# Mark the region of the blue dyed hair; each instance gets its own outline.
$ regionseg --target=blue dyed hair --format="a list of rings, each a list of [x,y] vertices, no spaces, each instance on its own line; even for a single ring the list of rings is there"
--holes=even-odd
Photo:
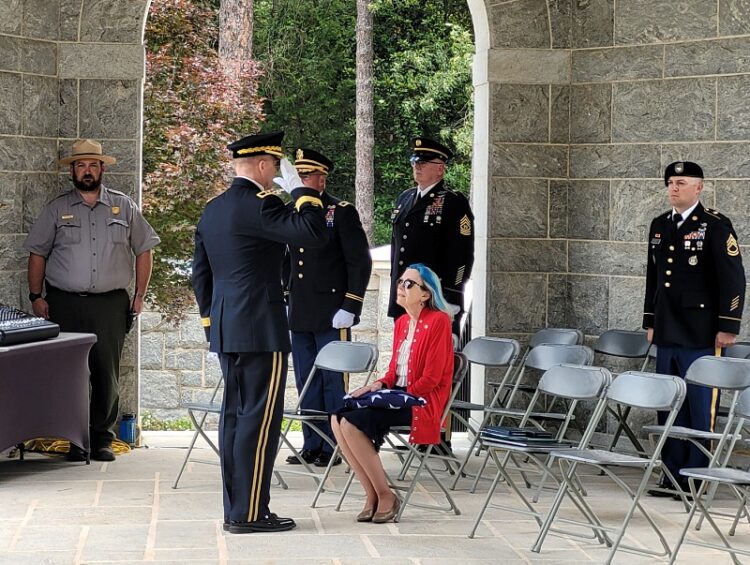
[[[442,293],[440,282],[438,277],[433,270],[421,263],[416,263],[409,266],[408,269],[413,269],[417,271],[422,279],[425,286],[431,295],[427,305],[432,309],[443,311],[453,319],[453,316]]]

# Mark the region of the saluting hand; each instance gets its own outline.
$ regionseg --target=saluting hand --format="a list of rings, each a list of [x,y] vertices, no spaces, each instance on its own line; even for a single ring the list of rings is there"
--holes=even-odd
[[[278,183],[275,178],[274,181],[287,192],[291,194],[292,190],[299,187],[303,187],[304,185],[296,169],[286,157],[280,160],[280,167],[281,173],[284,183],[283,185]]]

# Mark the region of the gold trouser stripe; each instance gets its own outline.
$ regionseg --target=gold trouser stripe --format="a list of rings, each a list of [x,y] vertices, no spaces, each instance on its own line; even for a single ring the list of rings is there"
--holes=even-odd
[[[350,373],[344,372],[342,374],[344,385],[344,390],[348,392],[349,391]],[[340,341],[350,341],[348,333],[347,328],[340,328]]]
[[[715,388],[712,389],[711,408],[710,431],[714,433],[715,424],[717,416],[719,390]],[[722,352],[720,347],[715,347],[715,356],[721,357]]]
[[[201,320],[202,326],[205,327],[210,327],[211,323],[210,321],[210,317],[202,317]]]
[[[718,402],[719,394],[719,390],[715,388],[712,389],[711,408],[711,412],[710,431],[714,432],[715,425],[717,414]]]
[[[258,519],[258,515],[260,499],[260,493],[265,460],[265,454],[268,441],[269,430],[274,408],[280,380],[282,363],[281,352],[273,352],[273,359],[271,376],[269,384],[266,405],[262,421],[254,460],[253,479],[250,495],[248,521],[252,522]]]

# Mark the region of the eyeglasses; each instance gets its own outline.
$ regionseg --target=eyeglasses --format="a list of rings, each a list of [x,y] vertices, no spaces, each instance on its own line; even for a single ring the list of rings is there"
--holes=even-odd
[[[409,159],[413,167],[422,167],[428,164],[444,164],[444,162],[440,160],[421,161],[418,157],[414,156]]]
[[[424,290],[427,290],[425,286],[411,279],[405,278],[400,278],[396,281],[398,286],[402,286],[406,290],[408,290],[415,286],[417,286]]]

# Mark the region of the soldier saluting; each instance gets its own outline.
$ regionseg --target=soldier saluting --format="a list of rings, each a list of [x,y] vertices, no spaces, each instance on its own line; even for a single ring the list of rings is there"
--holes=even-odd
[[[730,220],[715,210],[704,207],[700,201],[704,176],[702,168],[696,162],[673,162],[666,168],[664,179],[672,209],[652,220],[649,236],[643,327],[648,330],[648,339],[658,346],[656,369],[658,373],[684,376],[692,362],[702,356],[712,355],[719,350],[735,343],[740,327],[744,303],[746,281],[737,237]],[[710,388],[688,384],[686,399],[674,424],[707,431],[712,429],[719,402],[718,391]],[[706,466],[707,458],[694,446],[688,442],[669,439],[663,449],[662,457],[666,466],[686,492],[688,486],[678,473],[681,468]],[[650,490],[652,496],[671,496],[661,490]],[[663,477],[659,487],[671,488]]]
[[[218,353],[225,382],[219,438],[223,486],[224,528],[232,533],[271,532],[290,530],[296,525],[293,519],[280,517],[270,511],[270,482],[279,439],[290,341],[281,281],[282,265],[287,245],[313,247],[322,244],[325,219],[319,193],[303,186],[295,169],[282,155],[283,131],[267,134],[249,136],[227,146],[233,154],[236,175],[229,189],[208,203],[196,229],[192,282],[211,351]],[[296,209],[289,209],[271,188],[280,163],[283,178],[276,181],[292,196]]]

